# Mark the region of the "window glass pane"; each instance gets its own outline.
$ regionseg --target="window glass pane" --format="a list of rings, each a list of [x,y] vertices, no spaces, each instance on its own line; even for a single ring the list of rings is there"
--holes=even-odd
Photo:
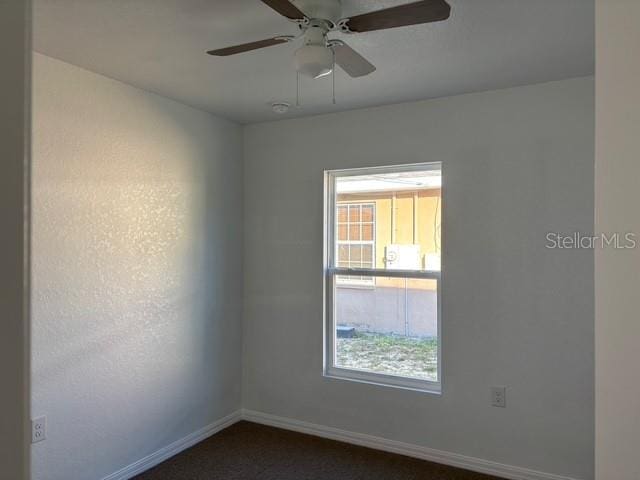
[[[349,222],[354,223],[359,223],[360,221],[360,206],[358,205],[350,205],[349,208]]]
[[[338,206],[337,209],[337,221],[340,222],[347,222],[347,207],[343,206]]]
[[[375,255],[375,204],[371,202],[363,203],[354,203],[353,198],[343,197],[338,200],[337,208],[338,216],[343,212],[348,222],[337,224],[337,253],[336,258],[337,266],[343,268],[373,268]],[[370,277],[359,276],[355,277],[339,276],[339,282],[345,286],[374,286],[374,279]],[[368,221],[364,224],[362,212],[366,212]],[[341,201],[348,202],[340,204]]]
[[[350,248],[350,260],[353,265],[351,266],[356,267],[356,268],[361,266],[360,265],[362,260],[362,250],[361,246],[357,245],[351,245]]]
[[[334,197],[330,204],[336,210],[330,211],[327,220],[335,229],[329,251],[336,253],[332,257],[333,265],[340,268],[377,270],[374,276],[336,274],[328,269],[333,295],[329,297],[327,333],[331,350],[327,352],[329,372],[343,378],[364,379],[402,386],[422,385],[422,381],[439,383],[439,280],[411,273],[395,273],[401,277],[385,275],[384,270],[440,271],[441,233],[441,171],[435,163],[421,167],[384,168],[332,173]]]
[[[362,261],[371,264],[373,260],[373,246],[371,245],[363,245],[362,248]]]
[[[373,287],[365,289],[353,289],[334,281],[335,317],[334,328],[335,352],[335,365],[339,367],[368,372],[433,381],[438,381],[438,308],[437,281],[430,279],[415,279],[376,277]],[[359,279],[347,277],[352,283]]]
[[[345,224],[339,224],[338,227],[338,240],[341,241],[347,240],[347,225]]]
[[[371,224],[363,224],[362,227],[362,240],[368,241],[372,241],[373,239],[373,225]]]
[[[441,192],[442,178],[440,169],[428,169],[423,170],[398,172],[383,172],[365,175],[338,176],[335,180],[336,203],[338,221],[348,220],[346,241],[363,243],[370,242],[373,246],[374,255],[380,259],[375,268],[397,270],[420,270],[439,271],[441,250]],[[345,240],[344,233],[338,226],[338,240]]]
[[[373,222],[373,214],[374,216],[373,209],[374,211],[373,206],[369,205],[366,205],[362,207],[362,212],[361,216],[362,218],[362,222]]]
[[[356,225],[351,224],[349,228],[349,240],[354,241],[358,241],[361,239],[360,236],[360,225],[358,224],[354,224]]]

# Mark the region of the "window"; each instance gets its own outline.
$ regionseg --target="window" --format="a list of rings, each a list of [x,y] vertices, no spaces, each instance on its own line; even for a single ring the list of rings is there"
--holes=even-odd
[[[325,375],[344,379],[369,382],[439,393],[441,386],[440,305],[441,251],[441,189],[442,179],[440,163],[332,171],[326,172],[325,302],[326,300]]]
[[[375,203],[359,203],[339,202],[337,206],[337,265],[342,268],[352,269],[357,268],[366,268],[370,269],[374,267],[375,244],[374,240],[375,232]],[[363,276],[339,276],[337,280],[341,285],[364,286],[373,285],[373,277]]]

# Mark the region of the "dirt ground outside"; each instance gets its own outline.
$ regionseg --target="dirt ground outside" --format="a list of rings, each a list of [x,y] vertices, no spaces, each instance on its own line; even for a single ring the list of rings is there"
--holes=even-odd
[[[437,359],[438,349],[437,338],[419,338],[388,334],[380,334],[357,332],[353,338],[338,338],[336,345],[336,366],[392,375],[405,376],[432,381],[437,381]]]

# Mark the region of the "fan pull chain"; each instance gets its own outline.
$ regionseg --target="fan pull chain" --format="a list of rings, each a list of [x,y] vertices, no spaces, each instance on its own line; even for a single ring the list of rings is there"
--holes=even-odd
[[[296,72],[296,107],[299,108],[300,106],[300,99],[299,80],[299,72]]]

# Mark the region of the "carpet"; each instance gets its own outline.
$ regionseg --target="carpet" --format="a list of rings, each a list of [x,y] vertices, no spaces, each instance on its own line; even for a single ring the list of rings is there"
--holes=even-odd
[[[243,421],[237,423],[134,478],[138,480],[396,480],[500,480],[495,477],[394,454]]]

